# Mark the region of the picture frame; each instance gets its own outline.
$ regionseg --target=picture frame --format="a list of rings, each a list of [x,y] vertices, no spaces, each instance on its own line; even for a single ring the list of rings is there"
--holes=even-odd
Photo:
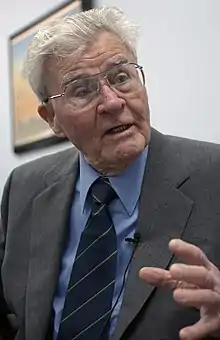
[[[36,149],[42,148],[62,142],[67,141],[67,139],[57,137],[53,132],[48,125],[37,113],[37,106],[39,105],[39,101],[33,92],[27,80],[22,74],[23,65],[28,45],[37,31],[47,22],[59,16],[64,16],[81,11],[87,10],[93,7],[93,0],[69,0],[64,3],[22,29],[9,37],[9,67],[10,89],[10,109],[11,113],[12,145],[14,153],[18,154]]]

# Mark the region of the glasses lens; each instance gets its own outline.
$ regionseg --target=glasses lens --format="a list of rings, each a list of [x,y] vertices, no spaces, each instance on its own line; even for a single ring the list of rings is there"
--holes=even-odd
[[[95,77],[86,77],[88,78],[84,78],[75,80],[68,85],[65,92],[65,97],[68,102],[71,103],[77,107],[81,108],[85,106],[93,99],[97,92],[99,87],[99,83],[97,78]]]
[[[134,92],[141,88],[144,84],[144,76],[142,71],[137,64],[127,64],[123,65],[123,64],[112,68],[112,69],[107,72],[107,77],[109,85],[114,88],[118,91],[123,92]]]

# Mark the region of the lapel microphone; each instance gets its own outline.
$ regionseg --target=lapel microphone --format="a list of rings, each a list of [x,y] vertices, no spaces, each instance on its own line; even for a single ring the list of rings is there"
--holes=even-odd
[[[125,238],[125,240],[126,242],[134,244],[136,247],[139,245],[141,238],[141,234],[139,232],[135,232],[133,238],[128,238],[130,237]]]

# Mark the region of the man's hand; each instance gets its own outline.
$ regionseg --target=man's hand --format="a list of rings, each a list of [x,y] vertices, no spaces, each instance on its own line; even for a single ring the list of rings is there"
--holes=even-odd
[[[176,302],[182,305],[200,309],[200,320],[195,324],[180,330],[180,339],[185,340],[193,340],[202,339],[208,336],[220,338],[220,273],[217,267],[211,263],[201,249],[191,244],[185,242],[179,239],[174,239],[169,242],[169,247],[172,252],[188,264],[177,263],[172,265],[169,270],[151,267],[145,267],[140,270],[140,277],[150,284],[158,287],[167,286],[173,289],[173,295]]]

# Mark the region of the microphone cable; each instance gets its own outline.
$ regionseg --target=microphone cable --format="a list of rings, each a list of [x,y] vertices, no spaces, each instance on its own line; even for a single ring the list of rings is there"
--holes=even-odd
[[[128,270],[133,259],[141,238],[141,234],[135,231],[134,238],[125,238],[125,240],[126,242],[134,244],[134,248],[125,270],[124,272],[122,284],[120,291],[116,300],[112,308],[111,309],[106,321],[101,332],[100,337],[99,335],[99,340],[101,340],[105,330],[114,310],[117,305],[123,291],[125,285],[126,277]],[[104,340],[106,340],[106,339],[102,339]]]

